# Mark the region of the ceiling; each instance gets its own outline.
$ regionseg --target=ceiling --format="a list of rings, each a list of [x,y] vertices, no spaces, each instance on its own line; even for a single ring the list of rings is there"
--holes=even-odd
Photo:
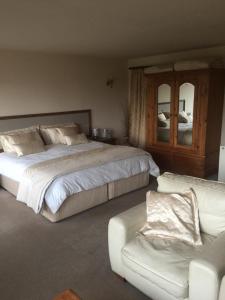
[[[225,0],[122,0],[26,0],[0,0],[0,49],[13,49],[71,53],[82,55],[88,55],[110,57],[124,57],[128,58],[200,48],[221,45],[225,45]]]

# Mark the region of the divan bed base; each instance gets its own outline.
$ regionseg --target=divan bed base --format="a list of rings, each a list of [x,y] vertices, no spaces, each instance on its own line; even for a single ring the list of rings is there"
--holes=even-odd
[[[15,196],[17,195],[18,190],[18,186],[19,186],[18,182],[13,180],[8,177],[1,175],[0,178],[0,185],[6,190]]]
[[[80,192],[71,196],[66,199],[58,211],[54,214],[49,209],[45,203],[42,210],[41,209],[41,214],[50,221],[53,222],[57,222],[64,219],[76,214],[103,203],[108,201],[107,192],[107,184],[90,190]]]
[[[149,183],[149,174],[148,172],[144,172],[133,176],[115,181],[108,184],[108,199],[110,200],[119,196],[125,194],[129,192],[143,187],[148,185]]]
[[[128,178],[118,180],[90,190],[81,192],[73,195],[67,198],[62,205],[57,213],[53,214],[48,207],[44,204],[41,214],[51,222],[57,222],[78,213],[98,205],[119,196],[143,187],[147,186],[149,182],[149,176],[148,172],[145,172],[132,176]],[[15,196],[17,195],[18,187],[19,183],[5,176],[0,176],[0,185],[9,192]]]

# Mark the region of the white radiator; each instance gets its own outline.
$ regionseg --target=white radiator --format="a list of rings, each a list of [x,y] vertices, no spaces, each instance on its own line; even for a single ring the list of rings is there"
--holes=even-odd
[[[225,146],[221,146],[220,149],[219,167],[219,169],[218,180],[221,181],[225,182]]]

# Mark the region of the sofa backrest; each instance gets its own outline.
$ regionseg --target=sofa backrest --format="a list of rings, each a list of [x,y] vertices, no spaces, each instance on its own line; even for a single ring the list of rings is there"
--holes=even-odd
[[[158,184],[158,191],[161,192],[174,193],[172,192],[181,193],[191,188],[195,191],[197,197],[199,209],[200,227],[202,232],[212,235],[216,236],[225,230],[225,184],[220,182],[212,181],[189,176],[179,175],[173,174],[167,172],[157,178]]]

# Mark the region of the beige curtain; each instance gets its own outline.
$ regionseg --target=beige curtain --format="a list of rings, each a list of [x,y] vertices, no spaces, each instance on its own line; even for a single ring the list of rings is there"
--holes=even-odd
[[[147,108],[146,110],[147,87],[147,83],[146,79],[144,75],[144,69],[134,69],[129,71],[129,141],[131,145],[138,147],[144,148],[146,143],[146,114]]]

